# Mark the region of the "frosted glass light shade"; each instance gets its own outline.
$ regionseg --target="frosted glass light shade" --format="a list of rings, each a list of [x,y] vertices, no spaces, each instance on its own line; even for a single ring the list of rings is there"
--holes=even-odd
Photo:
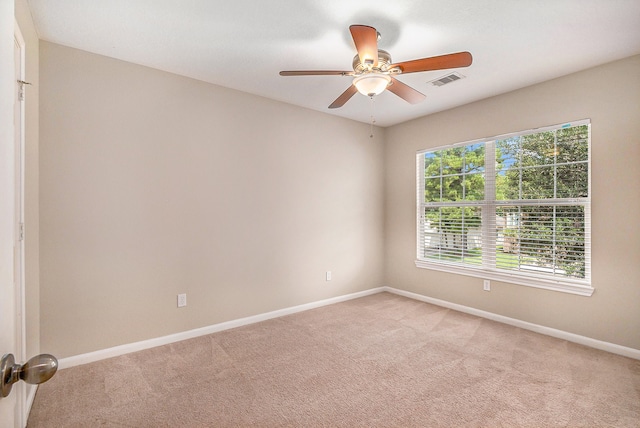
[[[372,96],[377,95],[384,91],[390,82],[391,80],[389,75],[377,73],[367,73],[356,77],[353,79],[353,83],[361,94],[368,96]]]

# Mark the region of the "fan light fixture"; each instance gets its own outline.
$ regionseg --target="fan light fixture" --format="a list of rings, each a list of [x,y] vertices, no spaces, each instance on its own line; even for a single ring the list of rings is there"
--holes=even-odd
[[[391,77],[387,74],[375,73],[368,73],[357,76],[353,79],[353,84],[361,94],[372,97],[381,93],[384,91],[391,81]]]

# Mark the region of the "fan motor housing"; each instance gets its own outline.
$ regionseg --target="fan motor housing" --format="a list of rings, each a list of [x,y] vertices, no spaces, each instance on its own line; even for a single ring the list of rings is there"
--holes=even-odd
[[[367,65],[363,65],[360,60],[359,55],[355,55],[354,57],[352,66],[355,73],[358,74],[366,73],[372,71],[378,71],[385,72],[390,71],[389,67],[392,63],[390,54],[386,51],[382,50],[378,50],[378,67],[372,67]]]

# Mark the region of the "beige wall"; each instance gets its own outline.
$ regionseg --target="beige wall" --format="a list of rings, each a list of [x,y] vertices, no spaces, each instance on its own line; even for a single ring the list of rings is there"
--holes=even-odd
[[[399,125],[387,129],[385,145],[385,280],[386,285],[553,328],[640,350],[640,222],[637,218],[640,208],[640,166],[640,55],[627,59],[574,74]],[[586,118],[590,118],[592,125],[592,274],[595,293],[590,298],[505,283],[493,282],[491,292],[482,292],[482,279],[416,268],[414,264],[416,240],[415,154],[417,150]]]
[[[390,286],[640,350],[640,250],[640,227],[625,214],[640,211],[640,169],[635,165],[640,157],[640,57],[634,57],[378,131],[375,140],[370,139],[365,125],[46,42],[40,42],[40,200],[41,350],[66,357],[384,285]],[[585,297],[497,282],[487,294],[480,279],[415,268],[415,154],[417,150],[585,118],[592,120],[592,265],[594,296]],[[176,294],[188,293],[188,307],[176,309]],[[333,271],[333,282],[324,281],[325,270]]]
[[[383,129],[373,141],[365,125],[178,76],[42,41],[40,45],[40,190],[41,349],[66,357],[381,286],[383,277]],[[188,307],[176,309],[176,294],[187,293]],[[333,271],[333,281],[325,281],[326,270]]]
[[[26,0],[19,0],[15,2],[16,19],[25,42],[25,80],[31,83],[25,91],[25,193],[24,197],[25,201],[25,264],[26,346],[27,358],[40,353],[39,278],[39,40]]]

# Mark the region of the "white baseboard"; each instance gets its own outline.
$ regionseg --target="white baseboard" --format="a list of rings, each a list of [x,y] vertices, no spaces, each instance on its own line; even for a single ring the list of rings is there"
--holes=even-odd
[[[386,286],[345,295],[256,315],[161,337],[123,345],[65,358],[59,359],[59,368],[62,369],[89,363],[172,343],[255,323],[329,305],[378,293],[384,291],[484,318],[565,340],[605,351],[640,360],[640,350],[610,343],[539,325],[469,307]],[[29,409],[35,395],[35,388],[29,393],[28,402]]]
[[[510,325],[542,334],[565,340],[627,357],[640,360],[640,350],[610,343],[575,334],[535,324],[512,318],[477,309],[414,293],[386,286],[382,290],[395,294],[443,307],[466,313]]]
[[[60,369],[68,368],[147,349],[181,341],[230,329],[292,314],[374,294],[384,291],[384,286],[363,291],[287,308],[212,325],[170,335],[114,347],[60,359],[59,364]]]

